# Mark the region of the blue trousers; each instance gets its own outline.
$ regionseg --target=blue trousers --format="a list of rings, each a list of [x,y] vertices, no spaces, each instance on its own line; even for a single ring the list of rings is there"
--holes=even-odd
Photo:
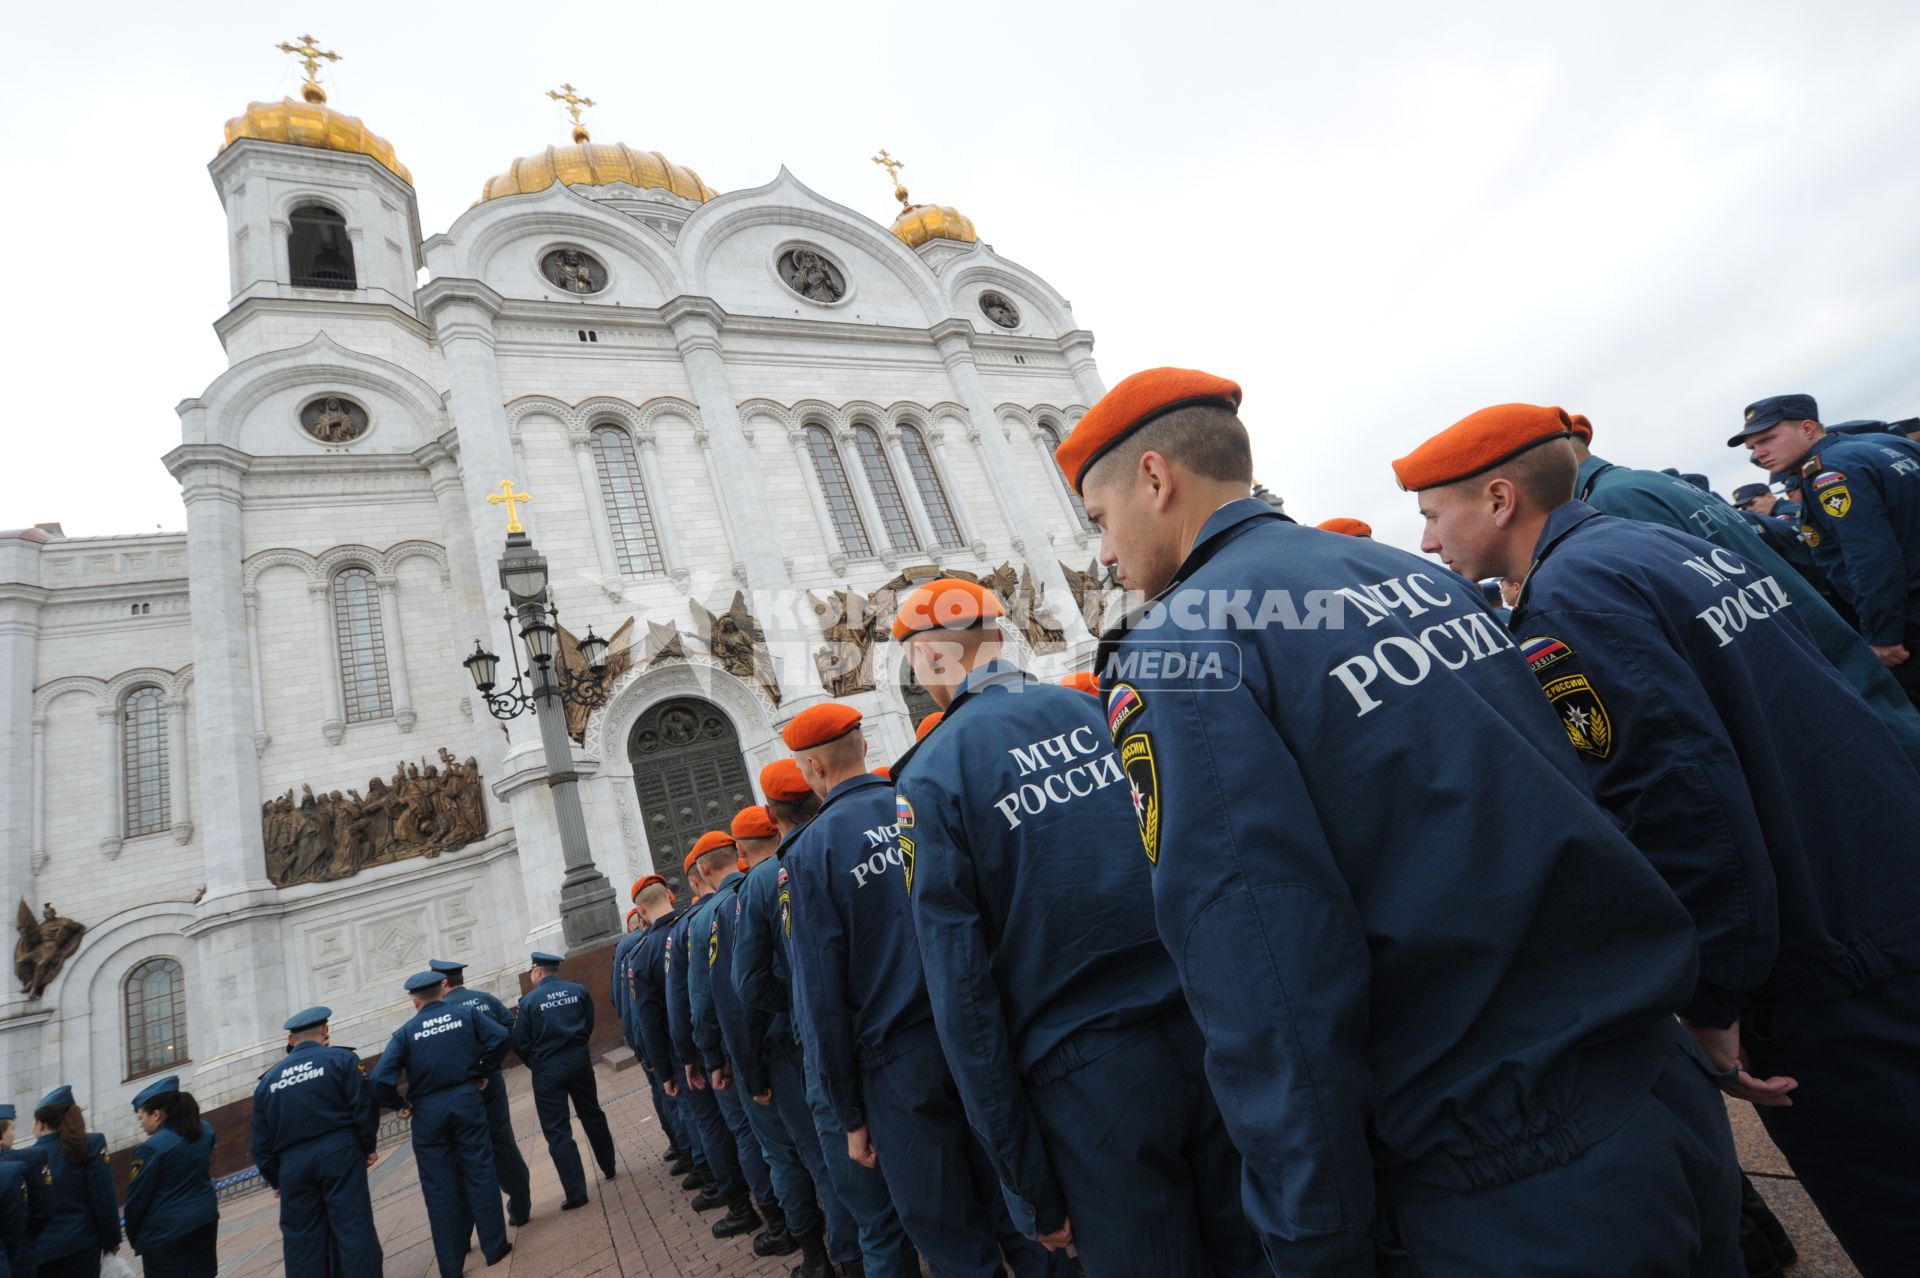
[[[469,1231],[477,1231],[483,1255],[490,1261],[498,1258],[506,1248],[505,1220],[492,1160],[491,1139],[479,1091],[463,1085],[423,1097],[412,1103],[412,1139],[423,1197],[426,1203],[435,1255],[442,1278],[457,1278],[463,1271]],[[343,1259],[356,1255],[343,1249]]]
[[[673,1098],[666,1095],[661,1081],[649,1071],[650,1093],[663,1131],[667,1136],[672,1148],[692,1154],[693,1150],[682,1125],[682,1116]]]
[[[698,1130],[698,1141],[719,1193],[730,1203],[748,1192],[732,1133],[711,1089],[695,1089],[682,1083],[681,1099]]]
[[[343,1130],[294,1146],[282,1155],[279,1168],[280,1224],[283,1237],[283,1260],[287,1278],[332,1278],[338,1272],[330,1266],[330,1255],[354,1256],[369,1278],[381,1278],[383,1255],[373,1220],[365,1159],[358,1137],[350,1130]]]
[[[1073,1227],[1075,1251],[1088,1272],[1097,1275],[1227,1275],[1263,1278],[1271,1272],[1263,1247],[1240,1207],[1240,1156],[1231,1143],[1202,1069],[1204,1041],[1185,1007],[1151,1022],[1115,1031],[1081,1033],[1041,1060],[1027,1078],[1027,1095]]]
[[[743,1108],[750,1127],[764,1157],[775,1195],[790,1231],[799,1234],[809,1233],[821,1227],[821,1214],[815,1198],[815,1185],[801,1159],[793,1138],[772,1103],[763,1106],[750,1095],[743,1097]]]
[[[774,1110],[813,1186],[824,1223],[829,1254],[837,1264],[862,1259],[858,1228],[833,1186],[821,1148],[820,1136],[808,1103],[804,1068],[797,1046],[768,1061],[768,1072],[773,1092]]]
[[[496,1070],[489,1077],[488,1085],[482,1096],[488,1122],[496,1177],[507,1201],[506,1210],[510,1220],[524,1221],[531,1212],[529,1170],[519,1151],[510,1116],[510,1103],[501,1071]]]
[[[744,1107],[753,1105],[750,1099],[744,1101],[737,1086],[712,1093],[732,1136],[743,1177],[753,1198],[757,1203],[766,1204],[777,1202],[768,1166],[759,1148],[759,1142]]]
[[[1751,1016],[1743,1038],[1756,1074],[1785,1074],[1799,1080],[1791,1108],[1760,1108],[1761,1120],[1863,1278],[1912,1273],[1920,1262],[1920,972],[1892,976],[1845,998],[1821,1004],[1784,1004]]]
[[[806,1093],[829,1178],[845,1209],[856,1223],[866,1278],[920,1278],[919,1259],[898,1218],[886,1182],[878,1171],[855,1164],[847,1155],[846,1134],[819,1084],[817,1073],[810,1061],[805,1063]]]
[[[1745,1268],[1738,1240],[1740,1174],[1720,1092],[1698,1063],[1677,1047],[1645,1100],[1624,1125],[1569,1162],[1494,1188],[1401,1205],[1385,1210],[1376,1267],[1381,1278],[1451,1278],[1486,1274],[1583,1275],[1601,1272],[1645,1278],[1744,1278]]]
[[[536,1111],[567,1202],[586,1198],[587,1185],[569,1114],[569,1101],[578,1117],[599,1166],[610,1177],[616,1168],[614,1144],[608,1124],[598,1101],[597,1086],[589,1056],[582,1050],[574,1057],[548,1062],[531,1072]]]
[[[1064,1254],[1051,1253],[1014,1229],[996,1177],[970,1128],[935,1032],[930,1023],[897,1034],[879,1055],[862,1064],[863,1094],[870,1138],[878,1151],[880,1167],[902,1225],[935,1278],[1003,1278],[1003,1259],[1017,1278],[1040,1278],[1071,1273]]]

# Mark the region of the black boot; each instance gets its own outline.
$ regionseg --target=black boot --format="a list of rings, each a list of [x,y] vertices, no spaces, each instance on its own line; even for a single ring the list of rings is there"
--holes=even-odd
[[[865,1278],[864,1261],[863,1257],[840,1263],[840,1268],[843,1278]]]
[[[762,1220],[749,1195],[744,1193],[728,1206],[728,1214],[712,1226],[712,1233],[717,1239],[749,1234],[761,1227]]]
[[[684,1175],[680,1183],[683,1190],[691,1190],[711,1188],[714,1182],[711,1172],[704,1168],[696,1167]]]
[[[731,1206],[726,1197],[720,1193],[717,1186],[708,1186],[692,1199],[690,1204],[696,1212],[705,1212]]]
[[[695,1170],[696,1165],[690,1154],[681,1151],[666,1167],[670,1175],[677,1176],[684,1176]]]
[[[1769,1207],[1749,1178],[1742,1173],[1742,1204],[1741,1209],[1743,1228],[1750,1225],[1764,1241],[1781,1267],[1789,1266],[1797,1262],[1797,1250],[1783,1225]]]
[[[690,1156],[676,1145],[670,1143],[662,1156],[662,1161],[669,1164]]]
[[[802,1255],[802,1263],[790,1271],[790,1278],[834,1278],[835,1270],[825,1244],[822,1226],[816,1225],[810,1233],[789,1235],[799,1244]]]
[[[789,1230],[781,1207],[776,1203],[761,1204],[760,1211],[766,1222],[766,1229],[753,1238],[753,1249],[755,1254],[762,1257],[791,1255],[799,1249],[799,1244]]]

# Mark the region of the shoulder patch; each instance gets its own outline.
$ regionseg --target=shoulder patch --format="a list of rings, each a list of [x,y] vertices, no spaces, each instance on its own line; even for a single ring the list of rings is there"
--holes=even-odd
[[[915,844],[910,837],[903,833],[897,836],[896,843],[901,855],[904,881],[906,893],[910,896],[913,888],[915,865]],[[911,826],[910,809],[907,809],[908,817],[901,822],[903,826]],[[901,800],[902,807],[905,808],[905,801]]]
[[[1573,653],[1572,648],[1560,639],[1550,636],[1536,636],[1521,640],[1522,652],[1531,669],[1537,674],[1547,667],[1571,657]]]
[[[1819,548],[1822,540],[1820,532],[1810,524],[1803,523],[1798,526],[1802,541],[1810,548]]]
[[[1141,732],[1126,737],[1120,747],[1121,766],[1127,777],[1139,826],[1143,849],[1151,865],[1157,866],[1161,817],[1156,765],[1149,733]]]
[[[1107,716],[1110,735],[1116,740],[1125,724],[1145,706],[1138,690],[1128,683],[1118,683],[1107,697]]]
[[[1821,507],[1827,514],[1836,519],[1844,518],[1851,509],[1851,494],[1848,486],[1845,482],[1816,493],[1816,499]]]
[[[914,811],[910,802],[904,795],[896,794],[896,820],[899,827],[903,829],[913,828],[914,823]]]
[[[1812,487],[1817,491],[1845,481],[1846,477],[1843,472],[1835,470],[1828,470],[1817,473],[1812,480]]]
[[[719,949],[720,920],[716,909],[709,932],[708,963],[710,969],[716,965]]]
[[[139,1178],[145,1164],[145,1160],[141,1158],[136,1158],[131,1161],[129,1168],[129,1183]]]
[[[1584,673],[1574,672],[1543,680],[1543,690],[1556,711],[1571,743],[1580,751],[1601,760],[1609,759],[1613,746],[1613,730],[1609,716],[1599,694]]]

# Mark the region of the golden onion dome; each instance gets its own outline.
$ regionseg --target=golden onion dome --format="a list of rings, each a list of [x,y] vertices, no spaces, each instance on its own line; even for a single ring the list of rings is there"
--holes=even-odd
[[[718,195],[692,169],[672,163],[658,151],[637,151],[623,144],[590,143],[586,129],[575,127],[573,146],[549,146],[542,153],[514,160],[508,171],[486,181],[480,201],[542,191],[555,184],[594,186],[621,183],[644,189],[660,189],[701,204]]]
[[[222,151],[243,138],[368,155],[411,186],[413,180],[409,171],[397,158],[391,143],[370,131],[359,118],[343,114],[325,106],[326,95],[319,85],[310,82],[303,86],[304,102],[288,98],[276,103],[251,102],[243,115],[227,120]]]
[[[951,206],[923,204],[911,205],[906,206],[892,224],[892,232],[910,248],[917,248],[935,239],[944,239],[969,244],[977,242],[977,233],[971,220]]]

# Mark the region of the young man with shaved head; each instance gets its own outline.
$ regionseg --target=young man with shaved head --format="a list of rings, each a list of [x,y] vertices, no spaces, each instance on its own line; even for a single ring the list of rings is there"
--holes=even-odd
[[[1514,645],[1471,586],[1392,546],[1297,527],[1251,495],[1251,451],[1235,383],[1193,370],[1155,369],[1120,382],[1077,425],[1055,456],[1102,535],[1100,560],[1151,601],[1104,639],[1100,663],[1109,726],[1133,782],[1159,927],[1206,1041],[1208,1078],[1244,1163],[1243,1202],[1279,1275],[1600,1273],[1732,1277],[1743,1271],[1734,1233],[1738,1188],[1718,1099],[1670,1015],[1693,987],[1693,934],[1684,910],[1591,798],[1577,761]]]
[[[1750,1101],[1863,1275],[1911,1272],[1920,1244],[1920,864],[1913,853],[1920,824],[1920,776],[1879,719],[1817,647],[1780,576],[1714,543],[1645,523],[1609,518],[1573,497],[1576,462],[1560,409],[1508,403],[1470,415],[1393,465],[1404,487],[1417,493],[1426,526],[1423,548],[1467,572],[1526,576],[1512,625],[1600,800],[1690,911],[1698,933],[1699,978],[1679,1012],[1733,1095]]]

